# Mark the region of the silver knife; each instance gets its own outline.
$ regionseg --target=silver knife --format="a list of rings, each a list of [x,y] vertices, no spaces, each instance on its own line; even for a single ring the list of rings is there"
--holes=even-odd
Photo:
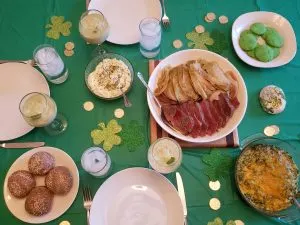
[[[184,216],[184,224],[187,225],[187,208],[185,194],[183,183],[181,176],[179,172],[176,172],[176,177],[178,193],[182,203]]]
[[[45,145],[45,142],[21,142],[19,143],[1,143],[0,146],[2,148],[10,148],[14,149],[27,148],[33,148],[40,147]]]

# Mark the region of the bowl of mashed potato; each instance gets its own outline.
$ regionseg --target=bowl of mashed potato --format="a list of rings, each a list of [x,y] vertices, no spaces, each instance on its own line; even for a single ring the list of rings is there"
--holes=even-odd
[[[131,63],[127,59],[120,55],[112,53],[106,53],[93,58],[86,68],[85,73],[85,81],[88,88],[93,94],[100,98],[108,100],[116,99],[122,96],[122,92],[127,93],[130,89],[132,85],[134,72]]]

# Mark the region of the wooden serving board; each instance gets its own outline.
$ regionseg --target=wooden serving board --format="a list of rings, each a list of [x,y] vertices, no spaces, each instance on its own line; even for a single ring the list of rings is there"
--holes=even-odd
[[[172,136],[162,129],[156,122],[150,113],[150,139],[151,143],[152,143],[159,138],[164,137],[170,137],[174,139],[179,143],[181,147],[186,148],[192,148],[203,147],[201,148],[207,147],[220,147],[224,148],[231,147],[235,147],[239,146],[239,141],[238,130],[236,129],[231,133],[225,137],[218,140],[212,142],[202,143],[193,143],[180,140]],[[151,76],[152,72],[156,66],[157,66],[160,61],[161,60],[149,60],[149,76]]]

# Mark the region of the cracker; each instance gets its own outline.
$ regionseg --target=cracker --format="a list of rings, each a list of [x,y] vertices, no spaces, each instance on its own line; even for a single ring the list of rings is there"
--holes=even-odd
[[[212,21],[216,19],[216,17],[215,13],[211,12],[209,14],[208,12],[206,16],[208,20]]]
[[[221,185],[219,181],[217,180],[215,181],[211,181],[209,182],[209,186],[211,190],[218,191],[220,189]]]
[[[123,109],[119,108],[115,110],[114,113],[115,117],[120,119],[121,118],[125,115],[125,113]]]
[[[200,34],[204,32],[205,32],[205,27],[201,25],[198,25],[195,27],[195,31]]]
[[[94,103],[90,101],[86,101],[83,105],[83,108],[87,111],[92,111],[94,108]]]
[[[210,208],[214,210],[216,210],[220,209],[221,205],[221,201],[220,203],[219,199],[215,198],[211,198],[213,199],[210,199],[209,204]]]
[[[69,50],[65,49],[64,51],[64,55],[68,57],[70,57],[74,55],[74,50]]]
[[[69,42],[65,43],[65,49],[69,50],[69,51],[74,49],[75,45],[73,42]]]
[[[178,49],[182,47],[183,45],[182,41],[178,39],[176,40],[174,40],[173,43],[174,48]]]
[[[219,17],[219,21],[221,24],[225,24],[228,23],[228,17],[223,15]]]

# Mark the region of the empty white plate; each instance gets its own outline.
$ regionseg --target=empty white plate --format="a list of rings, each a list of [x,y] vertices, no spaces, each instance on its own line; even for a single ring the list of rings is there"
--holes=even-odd
[[[161,9],[161,5],[159,0],[95,0],[91,0],[88,9],[96,9],[102,12],[106,18],[109,24],[110,28],[110,32],[107,41],[117,44],[125,45],[139,43],[139,24],[141,20],[147,17],[152,17],[156,18],[160,20],[162,12]]]
[[[174,186],[163,176],[155,171],[143,168],[129,168],[115,174],[102,184],[102,185],[98,190],[93,200],[90,215],[90,224],[93,225],[149,225],[183,225],[184,221],[183,212],[183,208],[178,194]]]
[[[79,177],[78,170],[74,161],[68,154],[61,150],[56,148],[50,147],[44,147],[36,148],[26,152],[17,159],[12,165],[6,175],[3,189],[4,199],[8,208],[13,215],[19,219],[27,223],[38,224],[45,223],[55,219],[62,215],[72,204],[75,199],[76,198],[79,186]],[[28,170],[28,161],[31,156],[35,153],[41,151],[45,151],[51,154],[55,157],[55,166],[63,166],[67,167],[70,171],[73,177],[73,186],[69,193],[63,196],[54,195],[53,203],[52,208],[50,212],[42,216],[33,216],[26,212],[25,207],[25,198],[19,199],[12,196],[8,190],[7,185],[8,177],[14,172],[18,170]],[[36,176],[36,180],[37,186],[44,186],[44,180],[45,176]]]
[[[237,54],[241,60],[250,65],[255,67],[266,68],[278,67],[284,65],[288,63],[293,59],[296,54],[297,50],[297,46],[296,37],[293,29],[291,25],[287,19],[280,15],[272,12],[257,11],[259,12],[252,12],[244,14],[238,17],[235,21],[232,27],[232,40],[234,48]],[[280,55],[276,58],[269,62],[261,62],[248,56],[241,48],[239,44],[239,38],[242,31],[249,29],[252,24],[257,22],[263,23],[268,26],[276,29],[284,39],[284,45],[281,49]]]
[[[39,92],[44,93],[49,95],[50,93],[49,87],[47,82],[43,75],[37,70],[31,66],[26,64],[18,63],[5,63],[0,65],[0,104],[1,108],[0,113],[0,141],[9,140],[17,138],[27,133],[33,129],[33,127],[27,124],[23,118],[19,110],[19,104],[22,98],[27,94],[31,92]]]

